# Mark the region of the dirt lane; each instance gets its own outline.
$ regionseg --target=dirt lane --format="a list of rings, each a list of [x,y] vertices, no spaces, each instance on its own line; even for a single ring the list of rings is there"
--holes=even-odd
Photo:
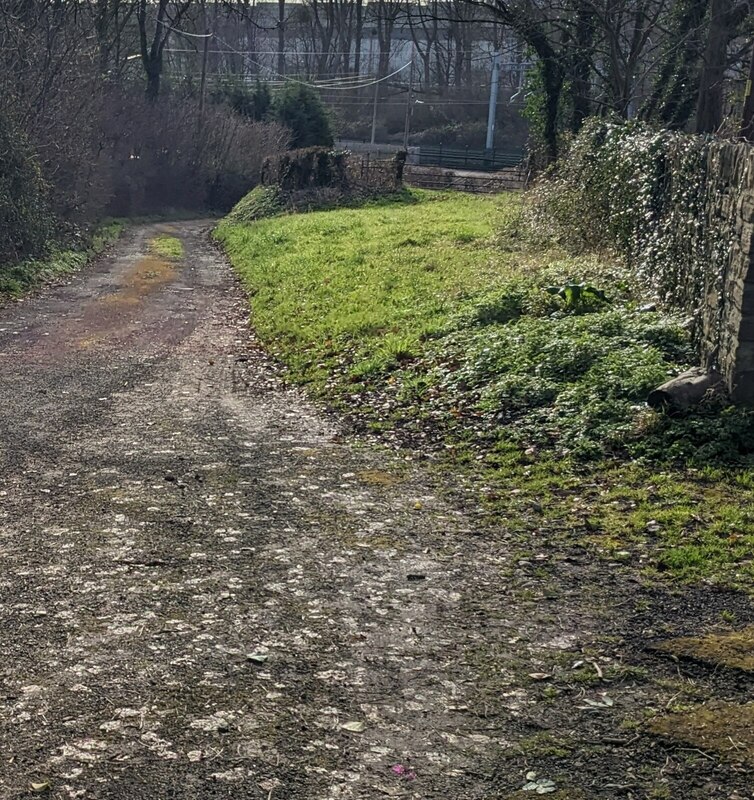
[[[23,796],[33,783],[57,797],[371,797],[390,792],[426,797],[432,791],[464,796],[465,766],[477,751],[504,745],[465,714],[464,684],[472,678],[462,659],[465,635],[452,627],[467,566],[457,556],[453,536],[468,524],[382,456],[338,443],[333,424],[280,384],[248,333],[245,302],[201,224],[185,223],[132,230],[114,255],[85,277],[0,313],[0,450],[2,481],[0,612],[4,694],[0,715],[4,767],[0,768],[1,796]],[[157,234],[180,236],[188,257],[179,265],[150,261],[146,243]],[[390,769],[398,764],[418,773],[415,780]]]
[[[440,498],[432,479],[413,464],[348,440],[331,420],[283,385],[248,330],[246,302],[225,262],[207,240],[207,224],[192,222],[134,228],[111,256],[72,282],[0,312],[0,797],[341,799],[394,797],[456,800],[517,797],[532,768],[564,790],[558,797],[646,797],[657,781],[697,789],[703,797],[727,797],[739,779],[701,764],[675,773],[656,742],[626,733],[625,722],[677,696],[676,666],[642,653],[642,639],[719,615],[720,604],[746,615],[746,601],[727,595],[717,603],[644,590],[622,566],[595,567],[583,553],[561,553],[534,541],[525,553],[501,531],[494,538]],[[624,659],[650,667],[666,683],[652,684],[635,677],[548,690],[541,676],[611,673]],[[157,235],[178,236],[187,255],[177,264],[150,255],[149,242]]]

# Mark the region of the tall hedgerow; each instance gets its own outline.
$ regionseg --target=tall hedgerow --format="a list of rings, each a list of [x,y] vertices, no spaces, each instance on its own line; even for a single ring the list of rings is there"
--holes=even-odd
[[[0,269],[23,258],[38,256],[44,249],[52,232],[52,221],[46,201],[46,190],[37,161],[22,132],[7,115],[0,113]]]
[[[719,282],[726,267],[733,235],[732,221],[720,214],[720,197],[725,188],[716,176],[711,139],[664,130],[655,130],[638,123],[616,123],[597,119],[588,121],[553,174],[542,179],[532,192],[527,209],[527,228],[538,237],[556,241],[570,251],[609,250],[628,262],[636,279],[649,287],[664,304],[696,312],[706,292]]]

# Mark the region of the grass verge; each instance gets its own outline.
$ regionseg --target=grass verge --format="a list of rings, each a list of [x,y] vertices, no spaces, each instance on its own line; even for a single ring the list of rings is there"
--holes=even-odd
[[[0,301],[16,298],[48,281],[79,270],[119,237],[126,224],[123,220],[114,219],[104,221],[94,231],[86,242],[79,247],[69,249],[53,248],[45,259],[29,260],[13,265],[0,268]]]
[[[288,365],[291,378],[345,411],[357,425],[381,435],[387,442],[419,448],[474,480],[491,518],[520,533],[522,552],[542,546],[542,540],[594,547],[610,558],[691,579],[702,578],[745,585],[754,575],[754,415],[745,409],[706,407],[678,418],[650,411],[643,402],[649,390],[695,361],[685,319],[654,310],[620,265],[536,248],[516,239],[516,199],[414,191],[359,207],[263,219],[250,224],[225,220],[216,232],[250,292],[255,327],[272,352]],[[586,283],[598,291],[573,288]]]

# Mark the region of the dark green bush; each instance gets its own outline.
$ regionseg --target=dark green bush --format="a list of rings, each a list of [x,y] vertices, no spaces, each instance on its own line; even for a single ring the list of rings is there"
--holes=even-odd
[[[236,77],[227,80],[220,84],[213,94],[215,102],[225,102],[237,113],[246,118],[257,122],[265,120],[272,106],[272,95],[268,85],[257,80],[253,87]]]
[[[619,124],[597,119],[589,121],[571,144],[568,154],[561,160],[556,174],[544,178],[532,193],[528,224],[531,235],[556,241],[570,251],[611,250],[630,264],[633,274],[665,304],[692,312],[697,309],[707,287],[713,285],[726,266],[732,232],[727,221],[716,215],[716,199],[719,189],[708,164],[710,140],[665,130],[656,131],[640,123]]]
[[[315,146],[331,147],[334,141],[330,120],[318,95],[309,87],[300,83],[289,82],[277,92],[273,100],[271,114],[276,121],[290,129],[292,138],[291,146],[295,148],[307,148]]]

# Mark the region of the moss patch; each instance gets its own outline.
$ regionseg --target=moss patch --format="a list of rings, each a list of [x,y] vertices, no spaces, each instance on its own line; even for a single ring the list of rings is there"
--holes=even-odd
[[[387,486],[392,486],[402,481],[401,478],[395,474],[380,470],[366,470],[358,473],[357,476],[361,481],[370,485]]]
[[[652,733],[707,751],[712,751],[729,760],[754,766],[754,703],[742,705],[720,703],[701,707],[688,712],[673,714],[652,721],[649,726]]]
[[[165,235],[161,235],[151,239],[149,246],[150,251],[155,255],[171,261],[177,261],[183,258],[184,254],[184,249],[181,240],[176,237]]]
[[[116,293],[106,296],[102,302],[112,305],[134,305],[140,302],[144,296],[170,283],[175,278],[175,271],[169,260],[147,256],[138,261],[126,277],[123,285]]]
[[[718,634],[710,634],[705,636],[677,638],[660,643],[654,648],[660,652],[717,666],[723,666],[748,672],[754,672],[754,626],[749,626],[741,630]]]

